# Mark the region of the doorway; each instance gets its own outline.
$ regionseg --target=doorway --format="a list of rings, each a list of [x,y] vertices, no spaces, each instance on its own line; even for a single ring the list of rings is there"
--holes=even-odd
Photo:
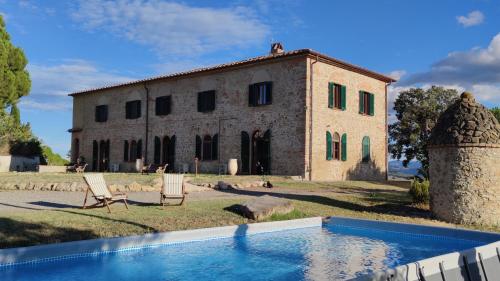
[[[263,175],[261,174],[270,175],[271,153],[271,133],[268,129],[264,134],[259,129],[253,133],[252,138],[252,174]]]

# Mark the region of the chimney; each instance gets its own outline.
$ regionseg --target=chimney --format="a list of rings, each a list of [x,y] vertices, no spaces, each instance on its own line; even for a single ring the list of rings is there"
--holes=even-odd
[[[277,43],[272,43],[271,48],[270,54],[272,55],[276,55],[281,54],[284,52],[284,49],[281,43],[279,42],[275,42]]]

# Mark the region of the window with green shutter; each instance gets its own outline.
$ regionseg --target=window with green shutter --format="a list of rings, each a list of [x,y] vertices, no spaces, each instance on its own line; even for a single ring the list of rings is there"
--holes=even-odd
[[[344,110],[346,109],[346,86],[343,86],[342,84],[341,89],[341,93],[340,97],[341,101],[340,100],[341,109]]]
[[[328,92],[328,106],[329,108],[333,108],[334,104],[334,86],[335,84],[330,82],[328,86],[329,87]]]
[[[342,161],[346,161],[347,159],[347,137],[346,133],[344,133],[341,138],[341,159]]]
[[[374,116],[374,94],[369,94],[369,115]]]
[[[360,91],[359,94],[359,113],[361,114],[374,116],[374,102],[375,98],[374,94],[372,94],[368,92]]]
[[[369,162],[371,158],[370,155],[370,139],[368,136],[364,136],[362,142],[362,162]]]
[[[364,114],[365,110],[364,103],[364,93],[363,91],[359,91],[359,112],[360,114]]]
[[[327,131],[326,134],[326,160],[331,160],[332,158],[332,137],[331,133]]]
[[[345,110],[346,106],[346,87],[342,85],[330,82],[329,84],[328,105],[329,108],[335,108],[343,110]]]

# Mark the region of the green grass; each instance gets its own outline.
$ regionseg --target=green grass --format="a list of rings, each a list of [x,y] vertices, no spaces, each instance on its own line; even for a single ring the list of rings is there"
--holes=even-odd
[[[55,210],[31,210],[0,213],[0,248],[6,248],[105,237],[136,235],[148,233],[240,224],[253,222],[232,212],[230,207],[243,201],[242,197],[234,197],[227,199],[206,198],[194,200],[188,197],[187,204],[183,206],[174,206],[160,207],[154,201],[150,204],[134,205],[127,211],[121,203],[111,205],[113,214],[108,214],[105,208],[87,209],[63,208]],[[283,220],[319,216],[323,217],[334,216],[341,216],[454,227],[455,225],[433,220],[426,204],[414,205],[408,193],[409,182],[384,183],[356,181],[336,182],[296,182],[283,177],[272,177],[274,195],[291,200],[295,210],[285,215],[273,215],[265,221]],[[132,174],[106,174],[107,179],[128,181],[135,177],[152,181],[157,175],[143,176]],[[460,225],[460,227],[500,232],[500,226]],[[238,194],[259,196],[268,189],[263,189],[238,191]],[[201,183],[210,180],[219,180],[219,176],[203,175],[197,178]],[[253,177],[227,177],[234,181],[242,181]]]

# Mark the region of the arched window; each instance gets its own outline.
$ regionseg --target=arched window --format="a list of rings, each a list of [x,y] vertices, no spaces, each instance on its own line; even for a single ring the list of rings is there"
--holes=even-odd
[[[212,138],[210,135],[206,135],[203,139],[202,154],[202,160],[211,160],[212,154]]]
[[[129,144],[128,140],[125,140],[124,143],[123,160],[124,162],[128,162],[129,160]]]
[[[362,160],[363,162],[367,162],[370,161],[370,139],[368,136],[364,136],[362,142]]]
[[[160,164],[161,158],[161,142],[159,137],[157,136],[155,136],[154,141],[154,163],[156,164]]]
[[[344,133],[341,138],[341,159],[342,161],[346,161],[347,159],[347,137],[346,133]]]
[[[327,131],[326,134],[326,160],[331,160],[332,158],[332,138],[331,133]]]
[[[130,144],[130,154],[129,161],[135,162],[135,161],[137,158],[137,142],[134,140],[132,140]]]
[[[340,160],[340,137],[338,133],[334,133],[333,138],[333,159],[336,160]]]

